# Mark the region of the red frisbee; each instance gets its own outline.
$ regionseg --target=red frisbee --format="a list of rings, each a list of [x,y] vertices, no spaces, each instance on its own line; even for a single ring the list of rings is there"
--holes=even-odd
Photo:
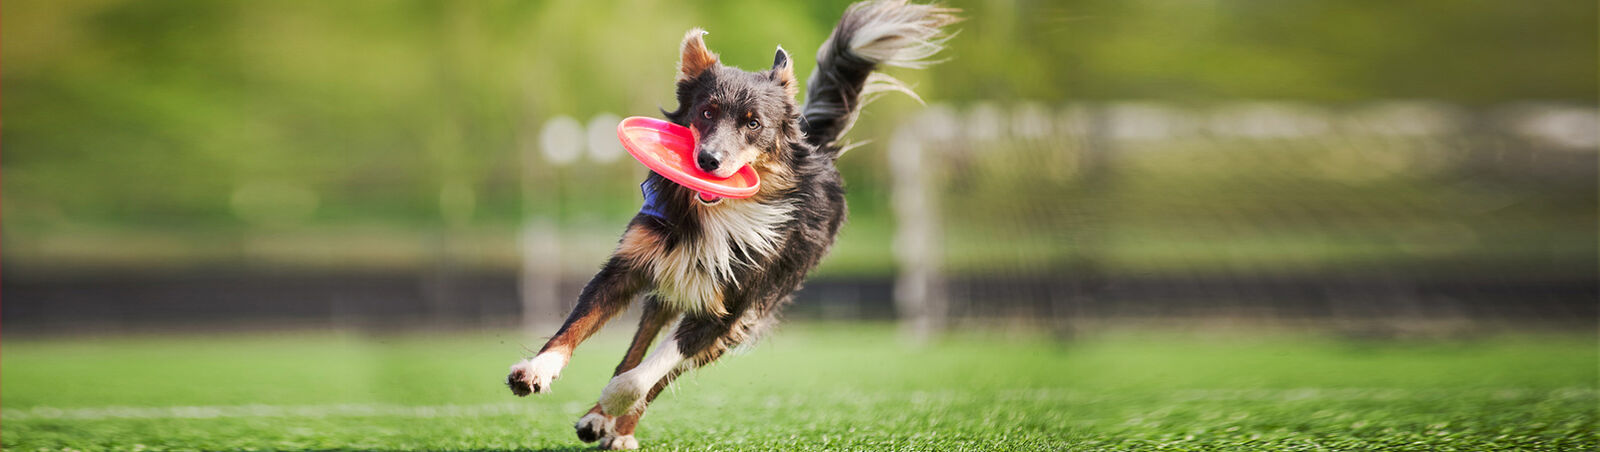
[[[760,184],[759,178],[752,167],[745,165],[728,178],[720,178],[701,170],[695,165],[693,156],[697,140],[692,130],[667,121],[645,117],[630,117],[621,121],[617,128],[619,138],[625,149],[636,159],[653,171],[677,183],[700,193],[701,198],[710,201],[719,197],[736,198],[748,198],[758,191]]]

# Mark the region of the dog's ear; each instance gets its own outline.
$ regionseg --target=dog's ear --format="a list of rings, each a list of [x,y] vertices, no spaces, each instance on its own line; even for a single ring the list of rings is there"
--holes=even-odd
[[[702,36],[709,33],[699,28],[695,28],[688,31],[681,44],[678,81],[683,81],[695,78],[718,63],[718,56],[707,49]]]
[[[774,62],[771,71],[771,77],[782,85],[788,97],[792,99],[796,97],[798,93],[798,86],[795,76],[792,60],[789,54],[780,46],[778,46],[774,58]]]

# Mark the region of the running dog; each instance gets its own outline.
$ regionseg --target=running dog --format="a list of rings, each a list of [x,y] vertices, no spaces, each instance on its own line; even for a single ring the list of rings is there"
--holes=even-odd
[[[703,29],[690,30],[681,43],[676,86],[678,109],[662,112],[668,120],[700,133],[694,163],[707,173],[726,178],[748,163],[762,180],[759,191],[750,198],[703,201],[693,191],[651,172],[641,186],[646,201],[629,223],[615,252],[580,293],[575,309],[536,356],[514,364],[505,382],[518,397],[548,391],[578,345],[644,293],[641,321],[626,354],[594,407],[575,424],[578,438],[606,449],[637,449],[633,433],[648,404],[681,373],[715,361],[734,346],[750,341],[775,322],[778,312],[830,248],[846,216],[844,189],[834,161],[847,148],[839,141],[852,126],[862,106],[878,93],[897,90],[915,96],[904,84],[874,71],[884,66],[925,67],[949,37],[943,27],[958,21],[957,10],[896,0],[880,0],[852,4],[817,53],[817,67],[808,80],[806,104],[797,104],[798,85],[789,53],[778,46],[771,69],[752,73],[725,65],[705,46]],[[646,350],[669,323],[676,327],[646,358]]]

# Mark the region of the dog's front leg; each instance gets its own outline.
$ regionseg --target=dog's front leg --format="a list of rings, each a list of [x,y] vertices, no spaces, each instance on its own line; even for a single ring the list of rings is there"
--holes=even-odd
[[[521,361],[512,366],[506,382],[514,394],[521,396],[549,391],[553,381],[568,362],[575,347],[596,332],[602,325],[624,310],[643,284],[641,274],[629,265],[629,260],[614,255],[584,288],[574,309],[558,332],[546,343],[535,357]]]

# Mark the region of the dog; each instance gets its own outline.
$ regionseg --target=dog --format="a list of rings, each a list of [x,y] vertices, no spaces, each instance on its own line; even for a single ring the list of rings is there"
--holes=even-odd
[[[748,163],[762,180],[758,192],[749,198],[705,201],[694,192],[652,172],[641,186],[646,202],[627,226],[614,253],[581,292],[573,312],[536,355],[513,365],[505,382],[517,396],[549,391],[576,347],[643,294],[642,316],[630,346],[595,406],[575,424],[578,438],[606,449],[635,449],[639,444],[632,434],[647,405],[680,374],[717,360],[731,348],[751,341],[776,321],[777,314],[832,245],[846,217],[845,191],[834,160],[848,148],[841,141],[866,103],[881,92],[900,91],[915,96],[904,84],[875,71],[884,66],[925,67],[950,36],[943,28],[958,21],[958,10],[897,0],[880,0],[851,4],[818,52],[816,69],[808,79],[806,103],[797,104],[798,85],[790,55],[779,45],[770,69],[753,73],[724,65],[705,45],[703,29],[690,29],[681,43],[676,86],[677,110],[661,112],[671,122],[694,129],[700,135],[693,162],[704,172],[726,178]],[[676,326],[646,358],[646,350],[669,323]]]

